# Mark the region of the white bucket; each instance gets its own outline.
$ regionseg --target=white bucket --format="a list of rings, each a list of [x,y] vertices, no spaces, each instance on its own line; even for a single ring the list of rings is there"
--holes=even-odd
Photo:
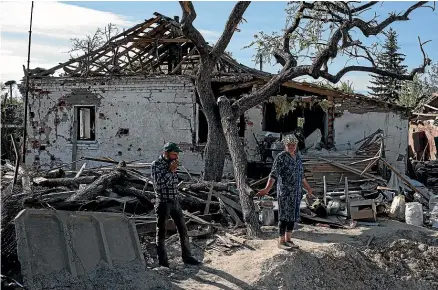
[[[418,226],[422,226],[423,224],[423,209],[421,204],[417,202],[406,203],[405,217],[407,225],[408,224]]]

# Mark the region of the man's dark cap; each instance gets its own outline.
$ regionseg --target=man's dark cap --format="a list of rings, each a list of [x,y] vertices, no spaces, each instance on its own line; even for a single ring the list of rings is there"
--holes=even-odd
[[[164,151],[167,152],[176,152],[178,153],[183,151],[178,147],[178,145],[176,144],[171,142],[164,144]]]

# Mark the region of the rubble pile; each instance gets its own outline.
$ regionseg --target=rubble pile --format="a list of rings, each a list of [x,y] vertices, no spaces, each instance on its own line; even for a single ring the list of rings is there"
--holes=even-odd
[[[7,161],[1,166],[2,184],[2,273],[12,277],[19,267],[17,255],[13,220],[22,209],[37,208],[71,211],[88,211],[121,213],[135,223],[146,257],[153,264],[155,247],[156,216],[154,211],[155,195],[149,172],[150,163],[117,161],[107,158],[83,158],[79,161],[83,163],[79,170],[67,170],[63,167],[45,171],[32,171],[21,167],[17,168]],[[379,130],[362,140],[363,144],[351,155],[343,156],[342,152],[333,152],[328,155],[302,155],[306,178],[314,190],[314,197],[304,195],[301,206],[301,222],[323,227],[350,229],[359,225],[372,226],[378,225],[378,216],[405,221],[412,224],[438,227],[438,212],[434,213],[433,208],[438,200],[438,196],[416,181],[399,172],[382,157],[383,139]],[[185,216],[193,246],[203,251],[210,250],[220,253],[230,254],[237,249],[249,247],[244,236],[243,214],[235,181],[209,182],[203,181],[186,170],[179,172],[179,199]],[[341,250],[335,247],[332,254],[327,252],[321,256],[296,256],[292,263],[274,260],[271,266],[276,270],[266,274],[260,285],[282,276],[286,268],[296,267],[305,271],[306,265],[318,272],[313,276],[292,277],[291,282],[283,281],[289,288],[313,283],[318,287],[309,287],[314,290],[345,285],[344,277],[337,276],[333,273],[357,273],[367,281],[388,284],[382,280],[388,270],[382,266],[375,266],[380,262],[395,269],[404,277],[410,275],[415,263],[407,267],[402,260],[390,257],[400,255],[414,259],[420,254],[436,258],[436,246],[427,244],[413,251],[406,249],[414,245],[401,239],[393,244],[384,246],[378,250],[366,252],[345,246]],[[278,206],[274,189],[269,195],[262,198],[254,196],[254,200],[261,224],[265,226],[275,226]],[[258,179],[248,179],[248,184],[255,192],[265,186],[268,176]],[[408,280],[392,281],[398,288],[415,286],[421,288],[428,283],[415,285]],[[166,242],[173,243],[178,240],[174,224],[171,220],[167,226],[171,235]],[[86,160],[98,161],[106,165],[96,168],[87,168]],[[351,260],[348,270],[337,261],[341,258]],[[436,168],[430,163],[417,167],[419,172],[425,172],[424,168]],[[433,177],[427,173],[423,184],[431,184]],[[418,277],[423,278],[435,275],[424,270]],[[319,258],[328,256],[324,263],[335,263],[331,265],[320,264]],[[321,276],[322,266],[332,269]],[[381,176],[390,171],[391,177],[389,181]],[[413,213],[410,208],[417,208]],[[375,276],[370,276],[374,270]],[[362,289],[357,283],[357,289]]]
[[[265,289],[293,289],[297,288],[314,289],[343,289],[346,285],[352,289],[435,289],[438,285],[438,274],[436,270],[438,259],[438,240],[430,237],[424,237],[415,232],[415,237],[410,238],[411,234],[403,238],[398,235],[375,238],[370,245],[356,246],[344,243],[336,243],[314,251],[298,251],[291,254],[278,254],[263,266],[261,278],[255,286]]]
[[[152,183],[149,179],[149,174],[142,173],[138,168],[150,167],[150,164],[118,162],[107,159],[99,159],[100,161],[115,164],[111,166],[87,169],[85,164],[77,171],[70,171],[59,168],[48,171],[37,172],[24,169],[20,165],[16,179],[16,184],[14,184],[15,167],[6,161],[1,168],[2,180],[2,273],[7,274],[6,270],[16,271],[18,266],[15,236],[14,219],[20,211],[27,208],[78,211],[112,212],[124,214],[136,224],[138,233],[142,236],[147,235],[153,238],[156,227],[156,219],[154,211],[155,195]],[[187,218],[205,227],[215,220],[219,222],[223,221],[225,225],[243,225],[241,209],[237,192],[233,182],[222,182],[212,183],[202,182],[187,173],[181,173],[180,194],[180,200],[181,206]],[[222,238],[227,247],[231,248],[237,245],[228,239]],[[190,236],[203,236],[198,232],[191,227]],[[219,223],[213,223],[215,230],[223,226]],[[173,224],[168,227],[170,231],[174,230]]]
[[[416,177],[417,180],[427,186],[427,188],[436,193],[438,193],[438,160],[434,160],[430,161],[413,161],[412,163]]]

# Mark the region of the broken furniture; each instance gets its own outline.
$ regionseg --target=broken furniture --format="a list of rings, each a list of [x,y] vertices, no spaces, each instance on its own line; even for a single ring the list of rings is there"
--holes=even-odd
[[[376,221],[376,207],[374,199],[370,199],[366,200],[362,200],[350,201],[350,215],[351,219],[356,220],[371,220]]]

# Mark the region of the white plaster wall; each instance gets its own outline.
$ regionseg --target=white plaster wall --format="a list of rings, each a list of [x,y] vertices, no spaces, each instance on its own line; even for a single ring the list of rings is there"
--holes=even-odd
[[[380,129],[384,131],[385,152],[387,161],[399,171],[404,173],[406,168],[406,161],[397,161],[399,154],[406,156],[408,144],[408,119],[403,118],[402,115],[394,112],[370,112],[362,114],[356,114],[344,111],[342,115],[334,120],[334,138],[336,148],[341,151],[346,150],[356,150],[361,144],[354,144],[358,141]]]
[[[35,121],[36,128],[32,128],[32,123],[28,124],[29,140],[27,148],[27,163],[46,168],[57,166],[72,161],[72,147],[71,143],[74,105],[96,105],[96,142],[86,142],[78,143],[77,157],[85,156],[90,157],[108,157],[118,160],[141,160],[146,163],[154,160],[160,154],[163,144],[170,141],[187,144],[187,147],[192,144],[192,134],[195,129],[194,118],[194,86],[190,79],[183,77],[170,77],[156,78],[133,77],[129,78],[107,80],[101,79],[91,79],[86,82],[79,82],[71,80],[51,79],[36,81],[35,86],[37,90],[30,97],[30,112],[34,113],[35,117],[29,121]],[[201,172],[203,164],[202,153],[187,151],[181,154],[181,160],[186,168],[195,172]],[[118,128],[128,128],[130,133],[126,136],[117,136]],[[45,146],[45,150],[41,150],[32,146],[34,140]],[[87,161],[87,167],[98,166],[102,163]]]

